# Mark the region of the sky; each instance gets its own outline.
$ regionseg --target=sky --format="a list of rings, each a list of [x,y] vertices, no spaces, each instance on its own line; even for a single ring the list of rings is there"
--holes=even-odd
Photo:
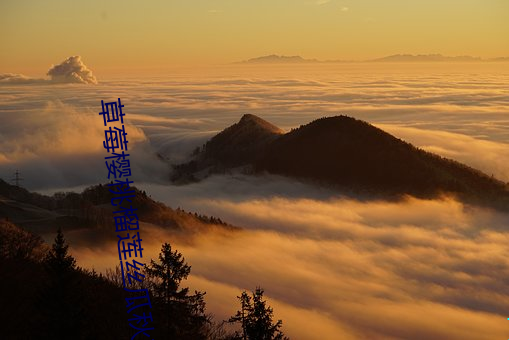
[[[274,53],[282,55],[300,55],[306,58],[360,60],[401,53],[419,54],[438,53],[446,55],[472,55],[486,58],[509,56],[509,20],[509,2],[505,0],[295,0],[217,0],[125,1],[67,1],[5,0],[0,3],[0,72],[12,72],[40,76],[53,64],[73,55],[81,55],[92,69],[101,74],[112,72],[135,73],[150,70],[164,70],[182,66],[228,63]]]

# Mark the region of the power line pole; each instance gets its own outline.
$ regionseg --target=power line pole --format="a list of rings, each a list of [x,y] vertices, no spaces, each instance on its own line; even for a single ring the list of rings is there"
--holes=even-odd
[[[19,170],[16,170],[15,174],[14,172],[14,178],[10,181],[13,181],[15,184],[15,186],[19,187],[19,183],[24,179],[20,177],[20,173]]]

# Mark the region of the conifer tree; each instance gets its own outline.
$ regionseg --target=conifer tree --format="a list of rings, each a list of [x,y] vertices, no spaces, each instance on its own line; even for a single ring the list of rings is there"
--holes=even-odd
[[[48,276],[48,282],[41,293],[38,305],[47,321],[47,324],[41,335],[46,338],[57,339],[83,339],[86,335],[86,331],[83,326],[84,320],[82,307],[83,301],[82,296],[78,273],[76,269],[76,261],[68,252],[68,248],[62,230],[58,229],[56,237],[51,249],[47,254],[44,261],[44,265]]]
[[[185,261],[181,253],[172,250],[170,243],[165,243],[162,247],[158,262],[153,260],[146,266],[147,280],[153,302],[157,310],[153,312],[156,315],[157,327],[161,331],[164,338],[173,339],[204,339],[206,330],[209,320],[205,313],[205,303],[203,297],[205,293],[195,291],[195,294],[189,294],[189,288],[181,288],[181,284],[189,275],[191,268]]]
[[[241,304],[241,309],[236,312],[235,316],[231,317],[227,322],[234,323],[240,323],[242,329],[241,333],[237,332],[235,336],[236,339],[248,340],[282,340],[287,339],[280,329],[282,326],[282,321],[280,320],[273,324],[273,309],[269,306],[267,304],[263,297],[264,292],[261,288],[257,288],[251,297],[245,290],[238,298]]]
[[[53,272],[58,275],[64,275],[72,273],[76,268],[76,261],[68,252],[69,247],[66,242],[62,231],[60,227],[57,231],[57,235],[50,251],[46,254],[45,262],[49,270]]]

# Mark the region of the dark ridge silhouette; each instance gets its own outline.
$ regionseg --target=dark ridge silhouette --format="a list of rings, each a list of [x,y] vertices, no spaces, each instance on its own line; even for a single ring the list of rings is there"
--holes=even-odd
[[[69,192],[65,193],[61,192],[57,193],[52,196],[47,196],[31,192],[25,189],[11,185],[0,179],[0,220],[9,220],[30,231],[40,235],[52,232],[59,227],[66,230],[93,229],[97,232],[110,233],[113,222],[113,208],[110,199],[115,195],[109,191],[110,187],[103,184],[92,186],[79,193]],[[133,187],[135,191],[135,196],[132,200],[133,207],[138,209],[136,212],[140,221],[154,224],[166,228],[185,231],[194,231],[215,226],[219,226],[226,229],[233,230],[238,229],[216,217],[202,215],[185,211],[179,208],[173,209],[149,197],[145,192]]]
[[[241,118],[239,122],[227,128],[207,142],[204,147],[204,159],[219,162],[225,166],[233,167],[241,165],[252,160],[253,155],[257,153],[260,149],[265,148],[270,142],[284,132],[279,128],[264,120],[254,115],[246,114]]]
[[[284,134],[276,134],[273,128],[271,138],[258,139],[255,132],[242,131],[241,135],[251,137],[243,139],[238,148],[239,138],[228,138],[235,135],[242,121],[226,129],[206,144],[214,146],[211,151],[208,146],[195,155],[194,169],[187,165],[179,166],[173,176],[189,179],[197,172],[206,173],[224,172],[229,169],[243,167],[254,173],[261,173],[265,172],[282,175],[335,187],[346,193],[361,194],[365,197],[394,198],[409,195],[424,198],[431,198],[446,194],[452,194],[467,202],[491,206],[501,209],[507,209],[509,201],[509,191],[506,184],[477,170],[460,163],[422,150],[387,133],[365,122],[346,116],[324,117]],[[182,175],[177,170],[193,170],[194,173]],[[223,153],[217,148],[225,147],[228,151]]]
[[[233,168],[253,163],[258,156],[267,146],[284,132],[274,125],[252,114],[245,114],[239,122],[227,128],[207,142],[203,147],[195,151],[195,159],[188,163],[177,166],[174,169],[173,180],[179,182],[193,181],[198,177],[203,177],[211,173],[221,172]],[[199,174],[204,169],[206,173]]]

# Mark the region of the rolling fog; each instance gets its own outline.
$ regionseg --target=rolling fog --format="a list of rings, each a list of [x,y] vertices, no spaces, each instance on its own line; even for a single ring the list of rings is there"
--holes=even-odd
[[[365,120],[424,149],[464,162],[509,182],[509,115],[508,64],[448,65],[386,65],[348,64],[323,66],[284,66],[263,68],[224,66],[196,74],[182,71],[159,78],[98,79],[98,85],[20,83],[0,83],[0,176],[8,180],[15,169],[21,169],[27,189],[50,192],[96,184],[105,180],[102,118],[98,115],[101,99],[110,101],[121,97],[129,124],[127,128],[135,184],[168,205],[215,216],[244,228],[241,232],[210,231],[191,235],[176,235],[151,225],[142,226],[146,258],[155,258],[163,241],[170,241],[192,266],[190,287],[206,291],[207,310],[221,320],[233,315],[237,307],[236,296],[243,290],[263,286],[277,317],[283,319],[283,332],[297,339],[390,339],[492,339],[507,336],[507,308],[509,301],[508,214],[464,205],[450,196],[428,201],[409,197],[400,202],[358,201],[327,190],[275,176],[216,176],[188,186],[171,186],[167,181],[170,167],[155,156],[156,151],[170,162],[183,161],[191,150],[248,112],[258,115],[287,130],[322,116],[345,114]],[[80,265],[101,270],[115,266],[116,245],[73,247],[70,235],[71,249]]]

